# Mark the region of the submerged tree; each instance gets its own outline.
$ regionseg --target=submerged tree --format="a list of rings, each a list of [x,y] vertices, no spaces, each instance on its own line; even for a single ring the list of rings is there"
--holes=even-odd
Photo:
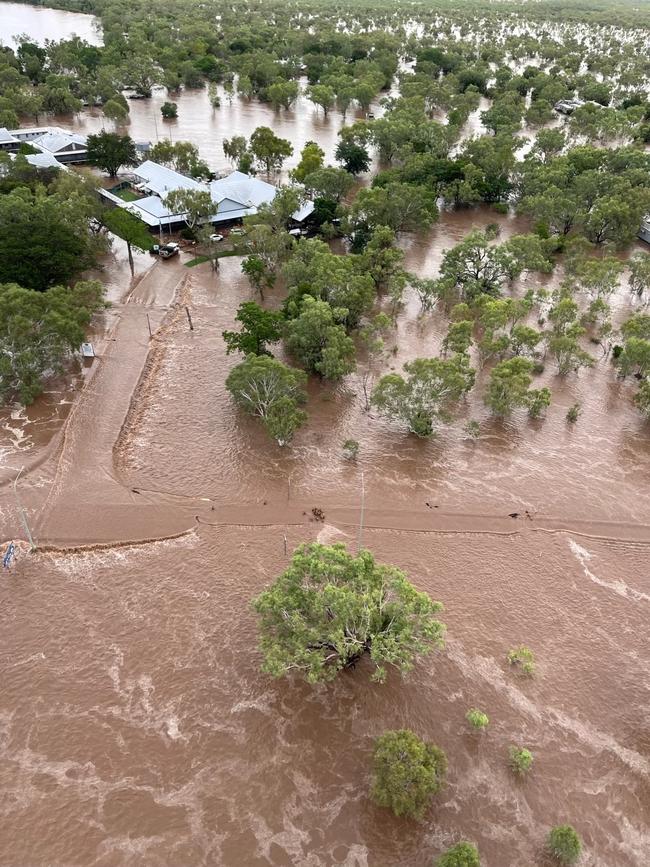
[[[278,360],[267,355],[258,356],[251,354],[241,363],[231,370],[226,380],[226,387],[238,404],[251,414],[260,418],[270,436],[282,446],[290,442],[295,432],[307,419],[306,413],[297,407],[306,401],[306,395],[303,388],[308,378],[303,371],[288,367]]]
[[[266,170],[267,175],[280,169],[285,159],[293,154],[293,148],[289,141],[276,136],[270,128],[262,126],[255,129],[250,138],[250,149],[255,158]]]
[[[421,437],[430,436],[434,431],[434,423],[450,419],[449,410],[474,384],[474,371],[469,365],[468,358],[462,354],[450,359],[417,359],[404,365],[405,377],[393,373],[382,377],[372,393],[371,402],[382,414],[405,423],[409,431]]]
[[[505,285],[519,277],[525,269],[549,271],[552,267],[540,238],[534,235],[514,236],[500,245],[491,244],[495,234],[488,232],[471,231],[458,245],[445,252],[442,264],[439,294],[451,300],[473,301],[483,294],[498,296]]]
[[[410,730],[387,731],[376,740],[373,761],[373,778],[371,792],[371,799],[380,806],[389,808],[398,817],[422,818],[433,796],[440,791],[444,781],[447,765],[445,753],[438,747],[422,740]]]
[[[563,865],[573,865],[578,859],[582,850],[582,844],[580,838],[575,830],[572,826],[567,824],[554,827],[549,833],[546,842],[546,848],[554,859],[559,863]]]
[[[253,602],[260,619],[261,643],[264,671],[277,677],[297,672],[310,682],[331,681],[341,670],[351,668],[366,654],[374,667],[373,680],[384,680],[390,665],[405,673],[410,670],[419,656],[429,653],[443,644],[444,625],[435,618],[442,606],[414,588],[404,573],[395,567],[377,563],[370,552],[362,551],[356,556],[350,555],[342,544],[326,545],[311,543],[299,547],[294,553],[289,568]]]
[[[519,407],[527,407],[530,415],[537,416],[550,404],[551,392],[547,387],[538,390],[530,389],[532,378],[533,362],[522,357],[516,357],[499,363],[492,369],[489,384],[484,400],[495,416],[507,416],[515,409]]]
[[[15,397],[25,404],[29,404],[41,393],[46,376],[61,371],[67,358],[78,350],[93,312],[102,308],[104,287],[97,281],[79,281],[73,288],[55,286],[44,292],[23,288],[15,284],[0,284],[0,403]]]
[[[292,178],[299,183],[303,183],[307,176],[322,169],[325,154],[321,147],[316,143],[312,141],[308,141],[303,148],[300,161],[296,167],[291,173]]]
[[[308,295],[302,299],[300,313],[287,324],[286,343],[288,351],[300,361],[308,371],[318,374],[325,379],[338,380],[355,369],[355,348],[354,343],[340,323],[346,318],[348,310],[333,308],[328,303]]]
[[[462,841],[449,849],[435,862],[435,867],[480,867],[480,862],[478,850],[472,843]]]
[[[371,161],[369,153],[365,147],[350,140],[342,139],[337,146],[335,154],[336,159],[348,173],[355,176],[368,171]]]
[[[243,325],[239,332],[227,331],[222,332],[222,336],[226,344],[228,354],[237,351],[247,355],[269,355],[267,344],[279,341],[281,336],[281,324],[283,320],[282,313],[266,310],[253,301],[240,303],[235,320]]]

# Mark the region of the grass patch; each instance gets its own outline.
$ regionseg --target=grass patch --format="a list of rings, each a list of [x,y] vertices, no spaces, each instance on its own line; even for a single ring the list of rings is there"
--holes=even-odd
[[[130,202],[138,200],[141,197],[129,189],[122,189],[115,192],[114,195],[126,202]]]
[[[218,260],[222,258],[230,257],[240,255],[237,250],[220,250],[219,252],[213,255],[199,255],[185,263],[186,267],[193,267],[210,261],[214,259]]]

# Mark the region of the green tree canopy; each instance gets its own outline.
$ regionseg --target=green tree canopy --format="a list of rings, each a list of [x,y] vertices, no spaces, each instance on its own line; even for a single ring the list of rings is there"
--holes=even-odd
[[[362,145],[346,139],[342,139],[337,146],[335,154],[336,159],[343,167],[347,172],[354,176],[368,171],[371,162],[369,153],[366,148]]]
[[[166,138],[154,144],[149,153],[149,158],[153,161],[158,162],[183,174],[196,178],[208,177],[210,173],[207,164],[200,158],[198,147],[192,143],[187,141],[172,142]]]
[[[450,409],[474,384],[474,371],[470,366],[466,355],[458,355],[451,359],[417,359],[404,365],[405,377],[392,373],[382,377],[372,393],[371,402],[382,414],[402,422],[410,432],[422,437],[430,436],[434,431],[434,423],[451,419]]]
[[[289,109],[299,95],[299,85],[294,81],[276,81],[265,90],[265,97],[273,106],[276,109],[282,108]]]
[[[293,317],[299,315],[303,298],[307,295],[327,301],[334,308],[347,311],[338,320],[349,329],[357,327],[363,314],[367,313],[375,299],[376,293],[374,281],[358,257],[351,255],[344,256],[333,254],[325,243],[316,239],[300,241],[283,269],[289,291],[285,306],[288,316]]]
[[[382,681],[389,665],[403,672],[409,671],[419,656],[429,653],[443,644],[444,626],[435,618],[442,606],[414,588],[403,572],[392,566],[377,563],[370,552],[362,551],[356,556],[350,555],[342,544],[326,545],[311,543],[299,547],[294,553],[289,568],[253,602],[260,619],[261,647],[264,658],[263,670],[277,677],[297,672],[310,682],[331,681],[341,670],[353,667],[364,655],[368,655],[374,669],[373,679]]]
[[[82,210],[88,203],[72,194],[67,202],[51,187],[48,194],[41,186],[33,193],[26,188],[17,188],[5,195],[0,195],[0,282],[14,282],[29,289],[44,290],[53,284],[68,280],[72,275],[93,264],[94,256],[88,225]]]
[[[334,201],[338,203],[351,190],[355,183],[353,177],[343,169],[331,167],[322,167],[311,171],[302,178],[305,189],[309,195]]]
[[[480,867],[480,862],[478,850],[473,844],[464,841],[453,846],[435,861],[435,867]]]
[[[389,808],[398,817],[404,816],[416,818],[422,818],[434,795],[441,789],[445,776],[447,764],[445,753],[438,747],[422,740],[410,730],[387,731],[376,740],[373,761],[373,777],[371,793],[372,800],[380,806]]]
[[[178,188],[169,192],[165,200],[165,205],[172,214],[183,215],[188,227],[192,229],[212,215],[217,208],[209,192],[203,190]]]
[[[382,187],[362,188],[350,208],[350,221],[353,227],[365,226],[371,229],[380,226],[387,226],[395,232],[406,231],[425,231],[438,219],[438,213],[435,195],[423,187],[397,182]]]
[[[441,294],[451,300],[472,301],[484,294],[497,296],[505,285],[519,276],[524,269],[551,270],[552,266],[541,239],[533,235],[514,236],[502,244],[492,244],[493,238],[488,232],[471,231],[460,243],[445,253],[440,270]]]
[[[121,207],[105,210],[102,219],[105,227],[111,232],[126,242],[131,273],[134,274],[134,265],[132,251],[132,246],[143,253],[151,247],[151,236],[146,226],[138,217]]]
[[[229,331],[224,331],[222,335],[227,347],[228,354],[236,351],[246,354],[263,355],[268,354],[267,345],[278,341],[281,336],[281,326],[283,318],[281,313],[265,310],[253,301],[240,303],[235,320],[243,325],[239,332]]]
[[[492,369],[489,383],[485,398],[485,402],[496,416],[507,416],[518,407],[527,407],[531,415],[539,415],[550,403],[551,393],[546,387],[538,390],[531,389],[533,362],[523,357],[516,357],[499,363]]]
[[[322,169],[325,154],[321,147],[316,143],[312,141],[307,141],[301,153],[301,158],[299,163],[291,174],[294,180],[300,183],[304,182],[305,177],[318,170]]]
[[[43,390],[43,384],[47,376],[61,371],[65,360],[78,349],[84,338],[84,332],[92,314],[103,306],[103,286],[97,281],[77,282],[74,288],[56,286],[43,293],[11,284],[0,284],[0,402],[17,397],[25,404],[31,403]]]
[[[275,135],[270,128],[262,126],[256,128],[250,138],[250,149],[255,158],[266,170],[267,175],[280,169],[285,159],[293,154],[293,148],[290,142]]]
[[[322,84],[316,84],[307,88],[306,93],[309,100],[322,108],[325,116],[326,116],[334,104],[336,98],[336,94],[334,90],[331,86]]]
[[[553,828],[548,835],[546,845],[549,852],[554,859],[559,863],[563,865],[571,865],[577,862],[582,850],[582,844],[580,838],[574,828],[570,825],[561,825]]]
[[[226,387],[238,404],[251,414],[260,418],[270,436],[282,446],[291,441],[294,433],[307,419],[306,413],[297,407],[307,399],[303,387],[308,377],[303,371],[288,367],[278,360],[267,355],[251,355],[231,370],[226,380]]]
[[[134,166],[137,162],[137,155],[134,141],[127,135],[121,136],[117,133],[103,132],[88,136],[87,143],[87,158],[90,163],[95,165],[107,172],[111,177],[115,177],[122,166]]]
[[[288,351],[309,371],[317,374],[325,379],[338,380],[355,369],[355,348],[352,339],[347,336],[345,329],[340,323],[349,314],[346,309],[334,309],[325,301],[306,295],[302,300],[299,314],[287,324],[286,343]]]

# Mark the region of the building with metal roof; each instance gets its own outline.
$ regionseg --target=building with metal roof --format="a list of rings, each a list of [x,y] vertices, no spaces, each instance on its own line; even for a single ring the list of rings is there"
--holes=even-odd
[[[11,138],[11,142],[5,138],[6,145],[2,144],[3,139],[0,134],[0,147],[9,150],[17,151],[22,143],[27,143],[43,153],[53,155],[60,163],[74,163],[87,161],[87,136],[65,130],[59,127],[41,127],[23,128],[9,131],[5,130]]]
[[[100,190],[101,194],[115,205],[126,208],[137,216],[151,228],[171,228],[185,222],[185,214],[175,214],[166,207],[165,200],[171,191],[181,189],[209,192],[215,205],[214,213],[209,217],[209,222],[215,224],[233,222],[256,213],[260,205],[272,202],[279,190],[274,185],[238,171],[233,172],[226,177],[206,183],[201,182],[147,159],[130,173],[134,189],[146,194],[142,198],[126,201],[108,190]],[[313,202],[306,202],[292,215],[295,222],[302,222],[313,212]]]

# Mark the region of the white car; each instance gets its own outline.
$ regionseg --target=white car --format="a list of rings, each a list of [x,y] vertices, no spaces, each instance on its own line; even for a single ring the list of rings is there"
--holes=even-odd
[[[293,228],[288,231],[289,235],[293,237],[298,238],[303,234],[302,230],[299,228]]]
[[[212,242],[218,242],[222,241],[225,237],[221,234],[215,233],[209,236],[209,240]]]

